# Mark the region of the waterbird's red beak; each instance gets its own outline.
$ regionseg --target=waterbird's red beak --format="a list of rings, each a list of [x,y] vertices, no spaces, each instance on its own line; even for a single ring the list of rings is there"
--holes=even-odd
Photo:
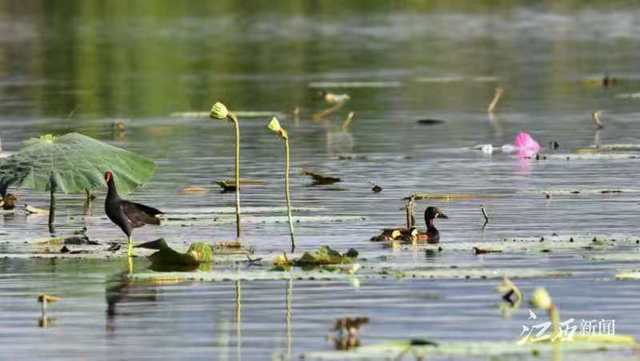
[[[105,172],[104,178],[106,182],[109,182],[112,178],[112,172],[110,171],[106,171],[108,172]]]

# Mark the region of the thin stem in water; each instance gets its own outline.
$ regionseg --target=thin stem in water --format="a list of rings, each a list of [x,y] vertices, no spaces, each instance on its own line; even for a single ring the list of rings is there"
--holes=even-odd
[[[235,131],[235,175],[236,197],[236,222],[237,240],[240,240],[241,235],[240,214],[240,137],[238,120],[234,114],[229,113],[229,117],[234,125]]]
[[[53,176],[54,175],[51,175],[49,180],[50,184],[49,183],[50,193],[50,203],[48,223],[49,230],[52,235],[55,231],[54,222],[55,218],[56,200],[55,196],[56,186],[55,180]]]
[[[288,214],[288,218],[291,240],[291,252],[293,253],[295,250],[295,241],[293,224],[291,204],[290,197],[289,176],[290,168],[290,155],[288,138],[284,138],[285,150],[285,195],[287,207]]]
[[[499,87],[496,87],[494,97],[488,107],[488,113],[493,113],[504,91],[503,88]]]

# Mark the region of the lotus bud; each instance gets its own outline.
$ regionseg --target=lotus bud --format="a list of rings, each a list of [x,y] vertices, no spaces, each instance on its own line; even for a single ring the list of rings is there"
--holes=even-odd
[[[212,107],[210,114],[210,117],[216,119],[226,119],[229,114],[229,112],[227,108],[224,104],[220,102],[216,102]]]
[[[552,306],[552,301],[550,296],[547,291],[543,288],[537,288],[532,295],[531,302],[532,306],[544,310],[549,310]]]
[[[287,131],[283,128],[281,126],[277,118],[273,117],[269,123],[267,127],[272,131],[276,133],[284,139],[287,139],[288,137]]]

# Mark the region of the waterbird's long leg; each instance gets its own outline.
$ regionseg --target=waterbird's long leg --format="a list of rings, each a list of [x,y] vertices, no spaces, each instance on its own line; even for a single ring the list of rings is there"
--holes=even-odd
[[[128,257],[133,257],[133,242],[131,236],[128,236]]]

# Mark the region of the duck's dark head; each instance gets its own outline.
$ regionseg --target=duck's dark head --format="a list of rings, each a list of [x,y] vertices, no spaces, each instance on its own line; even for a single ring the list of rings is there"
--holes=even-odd
[[[431,207],[426,208],[425,213],[425,219],[427,223],[430,223],[433,219],[438,218],[443,218],[447,219],[448,217],[447,215],[442,212],[439,208],[430,206]]]

